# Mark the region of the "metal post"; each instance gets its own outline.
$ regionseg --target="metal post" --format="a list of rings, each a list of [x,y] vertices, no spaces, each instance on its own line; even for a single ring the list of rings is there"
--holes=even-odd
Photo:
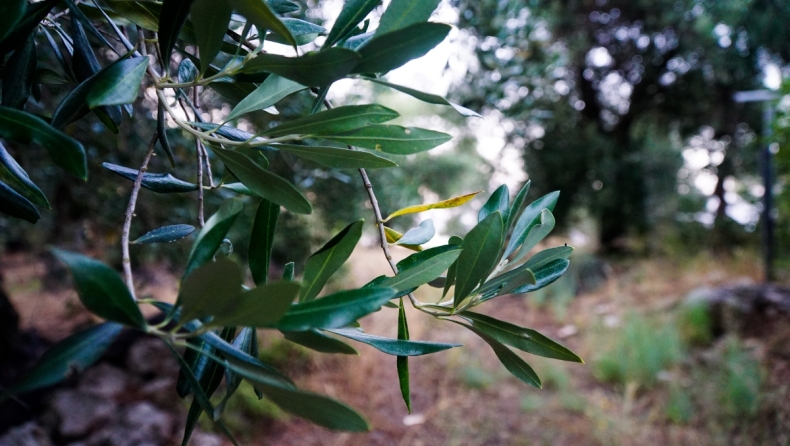
[[[761,214],[764,263],[765,282],[774,281],[775,222],[774,217],[773,190],[774,182],[773,178],[772,155],[769,142],[772,135],[772,124],[774,112],[773,101],[779,96],[775,92],[768,90],[755,90],[749,91],[736,92],[733,97],[734,101],[739,103],[754,102],[760,102],[764,103],[763,114],[762,132],[764,144],[759,153],[759,163],[764,186],[763,205],[763,210]]]
[[[760,162],[763,179],[764,190],[762,219],[763,221],[763,233],[765,276],[765,281],[770,282],[774,280],[774,269],[775,229],[773,195],[773,166],[770,140],[772,135],[772,125],[774,110],[771,102],[764,102],[763,117],[763,132],[764,143],[761,151]]]

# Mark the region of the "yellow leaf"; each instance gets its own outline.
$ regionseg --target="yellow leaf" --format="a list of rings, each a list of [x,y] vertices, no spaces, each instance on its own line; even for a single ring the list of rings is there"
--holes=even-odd
[[[396,211],[391,214],[385,219],[382,221],[386,222],[395,217],[408,214],[424,212],[429,210],[451,208],[460,206],[468,202],[477,194],[481,192],[481,191],[476,192],[452,198],[435,203],[420,205],[409,206]]]

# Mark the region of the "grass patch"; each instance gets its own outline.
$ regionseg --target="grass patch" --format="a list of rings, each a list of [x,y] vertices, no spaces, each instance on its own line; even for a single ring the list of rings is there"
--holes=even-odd
[[[628,313],[621,326],[596,337],[593,348],[599,355],[593,363],[594,375],[602,381],[623,384],[634,383],[640,386],[652,387],[656,383],[659,372],[673,368],[682,359],[684,350],[675,324],[648,319],[635,313]]]

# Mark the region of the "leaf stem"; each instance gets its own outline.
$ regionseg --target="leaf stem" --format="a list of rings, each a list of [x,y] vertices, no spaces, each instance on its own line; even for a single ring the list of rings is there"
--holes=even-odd
[[[125,216],[122,232],[121,244],[122,252],[122,260],[126,284],[133,298],[136,299],[134,288],[133,277],[129,247],[129,234],[139,192],[141,188],[143,176],[146,170],[153,153],[156,142],[159,134],[155,131],[150,142],[143,161],[136,177],[131,193]]]

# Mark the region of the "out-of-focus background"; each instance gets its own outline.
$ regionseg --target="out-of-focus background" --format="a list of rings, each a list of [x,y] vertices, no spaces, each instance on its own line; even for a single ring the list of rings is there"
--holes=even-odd
[[[289,417],[244,389],[231,401],[226,422],[245,444],[300,445],[599,445],[619,444],[790,445],[790,287],[790,176],[790,3],[773,0],[445,0],[434,14],[435,20],[455,24],[449,38],[426,56],[386,75],[388,81],[437,94],[479,112],[484,118],[462,118],[446,107],[427,105],[401,93],[351,79],[336,83],[328,97],[338,105],[377,101],[402,113],[400,122],[448,132],[454,140],[428,153],[399,158],[400,168],[370,172],[383,212],[475,191],[485,191],[466,206],[393,222],[402,231],[429,217],[437,224],[436,244],[471,227],[485,198],[502,183],[514,193],[529,179],[533,198],[558,189],[557,228],[545,246],[574,245],[570,271],[554,285],[533,294],[501,297],[484,308],[490,314],[535,329],[571,348],[586,360],[583,365],[529,357],[544,382],[543,391],[528,387],[506,373],[482,341],[414,313],[410,319],[412,339],[463,342],[464,348],[411,359],[412,415],[400,399],[394,358],[359,345],[360,356],[330,356],[312,352],[266,332],[261,355],[304,386],[339,398],[369,416],[375,430],[363,435],[332,432]],[[136,113],[141,119],[123,125],[116,145],[97,120],[74,125],[92,153],[91,180],[85,184],[49,168],[29,173],[54,204],[35,227],[0,216],[2,286],[19,318],[0,322],[12,344],[1,347],[18,359],[0,366],[3,380],[13,376],[50,344],[92,322],[71,289],[66,273],[45,251],[49,244],[79,250],[120,266],[120,229],[131,183],[120,183],[100,162],[134,166],[145,149],[156,104],[152,95]],[[177,442],[186,406],[174,393],[175,366],[155,343],[130,338],[92,370],[26,405],[7,403],[0,408],[0,444],[124,444],[141,431],[156,445]],[[271,167],[304,189],[318,212],[309,216],[282,213],[274,253],[275,270],[291,260],[299,263],[350,220],[372,217],[356,172],[324,170],[285,159]],[[143,295],[173,300],[189,241],[134,248],[133,257]],[[196,218],[193,198],[143,191],[132,234]],[[344,270],[329,286],[339,289],[363,284],[388,270],[371,227]],[[330,28],[343,0],[311,1],[306,19]],[[385,309],[361,322],[367,332],[395,336],[395,311]],[[242,261],[252,214],[248,209],[230,233],[234,255]],[[305,91],[278,108],[281,116],[305,114],[313,100]],[[190,160],[191,141],[176,128],[168,130],[178,158]],[[243,128],[262,128],[279,117],[258,111],[237,124]],[[223,444],[206,421],[192,444]],[[417,291],[421,300],[437,299],[430,288]],[[215,120],[230,113],[227,107],[212,110]],[[40,156],[33,150],[20,154],[24,161]],[[187,180],[192,173],[176,168],[174,174]],[[150,170],[168,170],[160,158]],[[10,443],[30,437],[39,443]],[[209,197],[208,212],[217,207]]]

